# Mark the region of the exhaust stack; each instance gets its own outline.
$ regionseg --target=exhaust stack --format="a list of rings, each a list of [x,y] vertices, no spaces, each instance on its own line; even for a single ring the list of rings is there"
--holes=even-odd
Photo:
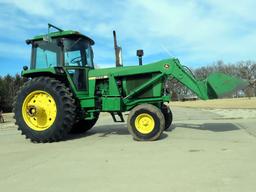
[[[115,55],[116,67],[121,67],[123,66],[122,59],[122,49],[121,47],[117,45],[116,34],[115,30],[114,32],[113,30],[114,43]]]

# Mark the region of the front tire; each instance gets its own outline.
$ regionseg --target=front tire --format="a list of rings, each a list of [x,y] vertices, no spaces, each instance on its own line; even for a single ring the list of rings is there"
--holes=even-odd
[[[156,107],[156,106],[149,104],[141,104],[132,109],[130,113],[127,121],[128,129],[131,134],[135,140],[142,141],[153,141],[158,139],[161,135],[165,127],[165,121],[164,116],[161,111],[161,110]]]
[[[170,107],[164,104],[163,104],[162,108],[162,112],[164,116],[165,120],[165,129],[163,130],[167,130],[171,125],[173,120],[173,115],[171,110]]]
[[[14,109],[14,117],[18,126],[18,128],[21,132],[27,138],[34,142],[39,142],[41,143],[59,141],[65,138],[72,127],[75,120],[75,110],[76,108],[74,100],[70,91],[64,84],[57,80],[49,77],[37,77],[25,83],[23,87],[19,91],[15,100]]]

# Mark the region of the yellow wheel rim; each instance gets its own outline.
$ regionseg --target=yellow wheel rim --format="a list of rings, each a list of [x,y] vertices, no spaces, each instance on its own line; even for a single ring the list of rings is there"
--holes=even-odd
[[[153,130],[155,126],[155,122],[152,116],[146,113],[141,113],[143,114],[138,115],[135,120],[135,126],[138,131],[143,134],[147,134],[153,131]]]
[[[25,99],[22,106],[22,115],[24,120],[28,126],[32,129],[36,131],[43,131],[49,129],[53,124],[56,118],[57,114],[57,110],[56,103],[53,97],[48,93],[44,91],[38,90],[39,91],[34,91],[29,94]]]

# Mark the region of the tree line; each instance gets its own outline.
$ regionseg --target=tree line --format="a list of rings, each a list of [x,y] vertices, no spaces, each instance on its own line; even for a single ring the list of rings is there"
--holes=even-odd
[[[6,112],[11,112],[12,110],[12,108],[13,102],[17,92],[20,88],[27,80],[28,79],[24,78],[17,74],[16,76],[7,75],[3,77],[0,76],[0,113],[1,111]]]
[[[251,82],[249,86],[245,89],[232,95],[234,97],[246,96],[247,97],[252,97],[256,95],[256,85],[255,81],[256,75],[256,62],[250,61],[244,61],[233,64],[226,64],[221,61],[216,62],[211,65],[200,67],[190,71],[191,70],[187,69],[188,73],[193,73],[196,79],[201,80],[206,78],[210,74],[214,72],[221,72],[226,74],[235,76],[240,78],[245,79]],[[17,74],[16,76],[7,75],[3,77],[0,76],[0,111],[7,112],[12,112],[12,105],[17,92],[20,88],[28,79],[24,78]],[[174,79],[172,79],[168,82],[167,82],[169,90],[172,94],[173,100],[180,100],[185,97],[195,96],[190,90],[182,85]]]

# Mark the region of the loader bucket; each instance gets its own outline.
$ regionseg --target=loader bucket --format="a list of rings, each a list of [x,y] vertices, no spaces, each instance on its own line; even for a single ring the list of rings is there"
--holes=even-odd
[[[229,95],[233,93],[238,90],[240,90],[244,88],[249,84],[247,81],[237,78],[233,76],[226,75],[222,73],[212,73],[212,74],[208,76],[206,80],[207,92],[209,99],[213,99],[218,98]]]

